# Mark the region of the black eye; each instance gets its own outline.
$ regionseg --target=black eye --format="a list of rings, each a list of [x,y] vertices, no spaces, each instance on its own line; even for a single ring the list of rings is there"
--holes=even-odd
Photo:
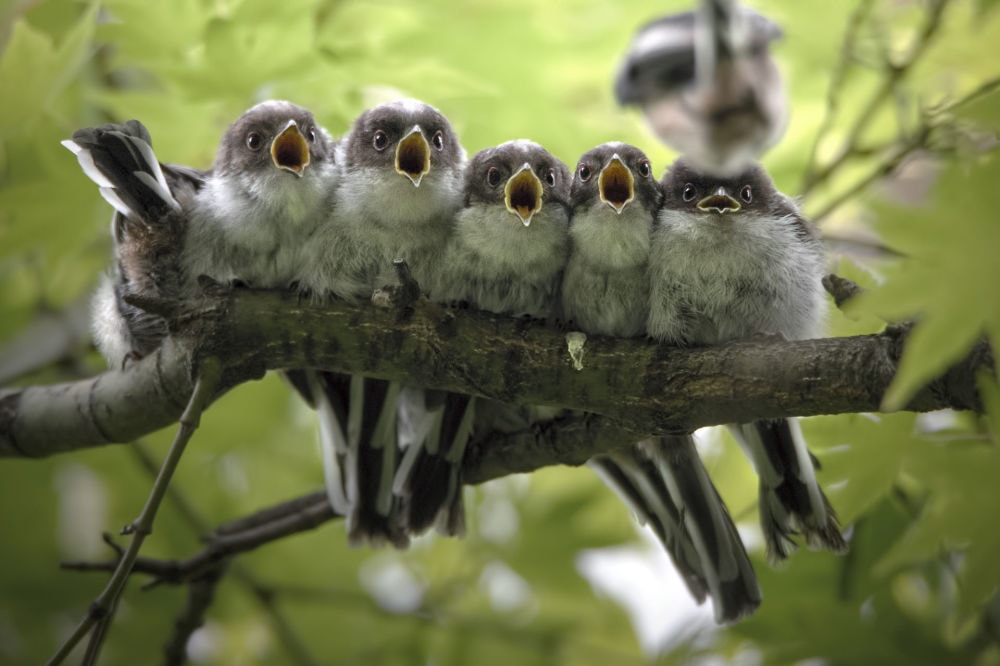
[[[651,170],[650,163],[646,160],[642,160],[639,164],[637,169],[640,176],[645,178],[650,176]]]
[[[306,136],[307,140],[311,143],[315,142],[316,138],[316,133],[314,128],[310,127],[306,132]]]
[[[248,148],[255,151],[261,148],[263,144],[263,139],[259,133],[255,132],[249,132],[246,137],[245,143]]]
[[[752,189],[750,185],[744,185],[740,191],[740,197],[744,203],[749,204],[751,203],[753,198],[752,193]]]
[[[502,176],[499,170],[495,167],[490,167],[487,173],[487,182],[491,187],[495,187],[499,185],[502,179]]]
[[[551,186],[555,186],[556,182],[556,173],[554,168],[549,168],[545,175],[545,181]]]
[[[581,163],[578,167],[577,172],[581,182],[586,182],[591,178],[592,172],[589,166],[585,164]]]
[[[690,183],[686,183],[684,187],[682,193],[682,197],[683,201],[688,202],[692,201],[696,196],[696,189],[694,185]]]
[[[378,130],[374,133],[372,146],[378,151],[382,151],[387,147],[390,141],[388,136],[383,130]]]
[[[443,132],[439,130],[433,135],[432,139],[432,143],[435,148],[439,151],[443,150],[444,144]]]

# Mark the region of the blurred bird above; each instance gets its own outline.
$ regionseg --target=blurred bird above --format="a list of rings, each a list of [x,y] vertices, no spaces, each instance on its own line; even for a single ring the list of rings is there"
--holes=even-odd
[[[664,16],[647,23],[637,31],[617,76],[614,89],[618,104],[640,106],[653,130],[664,143],[683,154],[703,172],[726,177],[740,172],[781,139],[787,122],[788,104],[785,87],[769,49],[770,43],[783,35],[780,27],[769,19],[730,0],[704,0],[698,10]]]

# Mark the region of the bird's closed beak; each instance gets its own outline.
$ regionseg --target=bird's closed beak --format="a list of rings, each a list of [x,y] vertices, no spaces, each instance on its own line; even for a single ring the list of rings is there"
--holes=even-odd
[[[285,127],[272,142],[270,150],[273,162],[277,168],[286,170],[298,176],[302,176],[305,168],[310,164],[310,153],[307,140],[302,134],[294,120],[290,120]]]
[[[720,186],[715,193],[700,200],[697,204],[697,208],[704,212],[712,212],[721,214],[738,212],[741,208],[740,202],[727,193],[724,187]]]
[[[601,201],[611,206],[620,215],[625,207],[634,200],[634,178],[629,168],[623,163],[618,154],[614,154],[609,162],[601,171],[598,180],[598,186]]]
[[[430,171],[430,147],[419,125],[415,125],[397,145],[395,157],[395,168],[398,173],[409,178],[415,187],[419,187],[422,177]]]
[[[543,184],[533,171],[530,165],[526,162],[508,179],[504,189],[506,207],[512,213],[518,216],[525,227],[529,226],[534,215],[542,209]]]

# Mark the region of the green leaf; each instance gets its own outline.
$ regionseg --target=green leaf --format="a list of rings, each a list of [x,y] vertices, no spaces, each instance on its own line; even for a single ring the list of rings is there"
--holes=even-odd
[[[1000,284],[1000,263],[995,260],[995,248],[1000,246],[1000,225],[995,224],[995,208],[979,194],[992,190],[1000,177],[1000,160],[987,156],[973,164],[948,163],[928,206],[917,208],[893,208],[883,205],[878,207],[878,226],[889,244],[899,249],[906,257],[884,284],[851,303],[850,310],[895,321],[915,319],[917,324],[905,350],[898,374],[883,400],[883,409],[900,409],[918,389],[959,359],[982,334],[995,336],[1000,329],[1000,302],[995,296],[995,285]]]
[[[25,19],[19,19],[14,23],[11,36],[6,48],[0,55],[0,91],[5,91],[7,103],[0,105],[0,138],[8,137],[15,132],[23,132],[37,122],[40,110],[47,110],[56,97],[73,81],[82,66],[89,58],[97,8],[96,4],[91,4],[57,47],[48,34],[31,26]]]

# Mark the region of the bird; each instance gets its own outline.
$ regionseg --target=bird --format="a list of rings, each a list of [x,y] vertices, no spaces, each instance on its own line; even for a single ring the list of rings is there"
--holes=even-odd
[[[756,160],[783,137],[788,117],[788,103],[784,83],[768,47],[783,35],[780,26],[755,11],[737,4],[734,0],[704,0],[697,10],[660,17],[642,26],[635,35],[615,78],[614,90],[617,101],[624,106],[639,105],[655,134],[666,144],[680,152],[705,172],[720,176],[733,176]]]
[[[472,157],[466,169],[461,208],[455,216],[454,229],[427,281],[430,300],[445,304],[458,303],[495,313],[538,319],[553,316],[558,296],[558,287],[568,248],[570,170],[561,161],[536,142],[520,139],[483,149]],[[416,532],[434,525],[441,534],[454,535],[464,533],[461,466],[466,444],[480,432],[495,429],[501,421],[513,428],[544,415],[544,410],[524,408],[458,394],[436,391],[404,396],[400,417],[406,448],[393,488],[403,498],[406,521]]]
[[[367,109],[358,116],[338,146],[337,156],[344,169],[334,198],[332,218],[314,241],[320,251],[302,270],[301,288],[314,296],[368,300],[376,290],[396,282],[393,261],[404,260],[416,280],[422,284],[451,231],[461,199],[466,154],[454,129],[441,111],[421,100],[399,99]],[[319,412],[327,492],[334,510],[345,514],[349,543],[356,545],[407,547],[414,532],[402,519],[402,499],[393,492],[393,481],[400,463],[401,435],[398,419],[400,394],[422,395],[418,388],[374,378],[310,370],[288,375],[293,384]]]
[[[430,298],[442,302],[463,302],[494,313],[543,318],[553,315],[568,250],[568,231],[570,172],[564,163],[533,141],[519,139],[481,150],[470,160],[465,181],[462,209],[456,214],[454,231],[430,279]]]
[[[240,283],[261,288],[285,287],[294,282],[300,254],[308,249],[308,238],[325,219],[330,197],[336,189],[338,168],[334,160],[334,141],[308,110],[286,101],[269,99],[246,110],[223,134],[210,170],[158,163],[148,130],[137,120],[78,130],[63,144],[75,154],[85,174],[99,186],[102,195],[115,209],[112,222],[115,260],[114,274],[103,279],[93,299],[92,317],[95,342],[112,367],[119,367],[130,358],[140,358],[155,349],[167,334],[165,321],[125,302],[127,293],[176,299],[190,298],[200,294],[199,279],[203,276],[220,283]]]
[[[174,165],[161,165],[154,156],[149,130],[138,120],[79,129],[61,143],[75,154],[85,174],[99,186],[99,192],[114,208],[111,225],[114,262],[110,273],[102,276],[90,303],[90,326],[95,345],[112,368],[120,368],[129,360],[137,360],[154,351],[168,334],[166,322],[160,317],[127,303],[124,297],[133,294],[177,299],[184,291],[179,259],[187,226],[186,209],[190,210],[193,199],[204,183],[206,172]]]
[[[663,196],[646,154],[636,147],[618,142],[604,143],[583,154],[576,165],[571,191],[570,252],[562,284],[562,316],[586,334],[622,337],[644,337],[649,313],[649,260],[652,231]],[[718,623],[735,621],[753,612],[761,603],[761,592],[747,553],[725,506],[702,463],[691,435],[652,438],[589,460],[588,465],[658,537],[693,596],[701,603],[710,595]]]
[[[683,157],[676,159],[662,179],[664,205],[657,217],[650,254],[650,308],[647,331],[652,338],[677,345],[718,345],[733,340],[775,335],[791,341],[820,337],[827,303],[821,281],[825,273],[825,258],[817,229],[801,214],[794,200],[780,192],[765,169],[756,163],[730,179],[707,175]],[[802,534],[808,546],[843,553],[848,548],[834,511],[815,478],[816,462],[808,450],[796,420],[764,419],[731,428],[751,461],[759,477],[759,513],[769,561],[784,561],[795,548],[794,533]]]
[[[399,99],[370,108],[359,115],[337,146],[337,160],[344,170],[334,197],[333,217],[316,241],[323,254],[305,269],[304,288],[314,293],[344,298],[369,298],[374,290],[394,282],[393,260],[404,259],[420,284],[451,232],[455,214],[460,205],[467,154],[447,117],[438,109],[418,99]]]

